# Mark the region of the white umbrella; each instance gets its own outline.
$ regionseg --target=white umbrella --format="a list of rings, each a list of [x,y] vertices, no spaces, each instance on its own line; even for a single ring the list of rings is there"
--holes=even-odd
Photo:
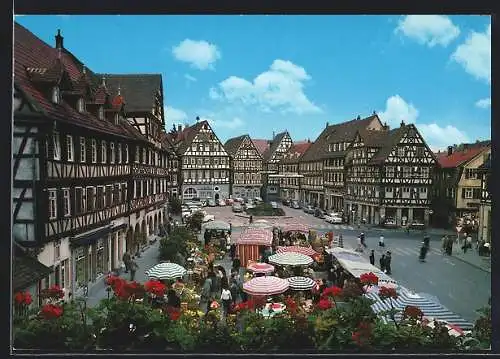
[[[175,263],[167,262],[161,263],[156,265],[144,273],[151,278],[156,278],[161,280],[166,279],[173,279],[182,277],[188,272],[185,268]]]
[[[310,257],[304,254],[293,252],[286,252],[282,253],[278,253],[270,256],[268,259],[270,263],[281,265],[300,266],[305,266],[309,265],[313,263],[313,259]]]
[[[220,230],[230,230],[230,224],[226,222],[218,220],[214,220],[214,221],[208,223],[203,226],[203,228],[207,229]]]
[[[267,220],[263,219],[259,219],[254,222],[255,223],[263,223],[268,224],[269,222]]]
[[[287,280],[283,279],[273,276],[267,276],[263,277],[258,277],[254,278],[247,282],[243,286],[243,291],[251,295],[258,296],[263,296],[280,294],[284,292],[289,288],[289,284]]]
[[[295,277],[286,278],[289,283],[290,288],[296,290],[309,290],[313,288],[316,284],[316,282],[312,279],[307,277],[299,276],[293,276]]]

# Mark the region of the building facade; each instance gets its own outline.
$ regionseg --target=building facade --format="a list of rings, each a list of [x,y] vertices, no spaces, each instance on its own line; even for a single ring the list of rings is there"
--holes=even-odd
[[[280,190],[279,189],[280,184],[279,165],[280,160],[293,144],[291,137],[287,130],[276,135],[273,134],[273,139],[270,143],[268,148],[263,155],[263,167],[262,176],[263,184],[261,197],[266,201],[275,201],[279,199]]]
[[[180,124],[175,130],[168,134],[168,138],[173,145],[180,159],[180,174],[181,180],[180,185],[182,200],[187,201],[197,198],[202,200],[211,199],[217,200],[230,198],[230,157],[207,121],[200,121],[198,117],[196,124],[183,128]]]
[[[70,292],[78,296],[86,286],[91,294],[96,284],[101,283],[105,273],[119,267],[123,253],[135,243],[125,240],[141,231],[142,240],[155,231],[162,220],[160,208],[166,203],[166,152],[150,138],[131,124],[128,118],[134,114],[134,108],[141,105],[123,74],[116,87],[106,80],[106,76],[93,73],[63,46],[63,38],[58,32],[54,49],[16,22],[14,33],[14,123],[13,154],[14,168],[13,199],[13,239],[19,245],[32,251],[40,263],[51,269],[52,273],[38,284],[39,290],[56,283],[64,289],[67,298]],[[161,75],[155,75],[161,87],[155,87],[146,112],[162,111]],[[156,118],[160,124],[163,119],[162,114]],[[134,161],[139,152],[140,162]],[[136,79],[142,75],[131,75]]]
[[[248,134],[229,139],[223,146],[231,157],[231,184],[230,193],[233,198],[251,198],[260,197],[262,186],[262,165],[263,161],[262,156]]]
[[[491,210],[492,200],[490,192],[491,178],[491,154],[490,154],[484,164],[478,168],[481,179],[481,190],[482,188],[481,202],[479,212],[479,226],[478,237],[479,241],[482,241],[491,243],[492,239],[492,223]]]
[[[300,192],[301,180],[303,177],[299,172],[299,165],[300,157],[305,153],[312,143],[308,141],[306,142],[300,142],[293,144],[283,157],[279,164],[280,186],[280,198],[284,199],[300,201]]]
[[[405,125],[403,121],[398,129],[389,130],[386,126],[380,130],[358,130],[354,140],[350,147],[346,156],[346,182],[347,192],[345,199],[350,217],[352,222],[366,221],[366,223],[380,224],[387,219],[394,219],[397,226],[404,226],[415,222],[427,225],[429,221],[429,213],[432,187],[433,183],[432,176],[437,163],[434,155],[430,150],[414,125]]]
[[[449,146],[446,153],[436,153],[439,166],[435,174],[435,179],[433,209],[433,218],[436,225],[447,226],[449,227],[454,226],[459,218],[466,218],[477,222],[482,197],[481,194],[481,179],[478,168],[485,163],[486,160],[491,153],[491,143],[488,141],[472,144],[464,144],[455,147]]]

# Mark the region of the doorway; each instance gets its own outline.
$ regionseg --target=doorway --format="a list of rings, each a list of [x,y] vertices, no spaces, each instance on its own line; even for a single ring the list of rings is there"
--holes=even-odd
[[[219,193],[215,193],[215,201],[217,202],[219,199]]]

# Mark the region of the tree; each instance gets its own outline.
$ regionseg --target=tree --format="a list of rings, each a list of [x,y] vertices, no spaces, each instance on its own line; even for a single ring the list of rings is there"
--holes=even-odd
[[[188,218],[187,217],[186,223],[189,228],[195,231],[201,231],[201,227],[203,222],[204,216],[203,212],[198,211],[194,213]]]

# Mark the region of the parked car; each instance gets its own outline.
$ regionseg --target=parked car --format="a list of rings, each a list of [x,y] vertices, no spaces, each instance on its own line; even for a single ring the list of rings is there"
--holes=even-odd
[[[241,204],[238,202],[234,202],[236,203],[233,203],[232,207],[232,211],[236,213],[240,213],[243,212],[243,208]]]
[[[206,211],[202,210],[203,211],[199,211],[204,215],[202,222],[203,220],[203,224],[204,223],[208,222],[213,221],[215,220],[215,216],[213,215],[208,214]]]
[[[235,201],[231,198],[227,198],[229,199],[225,199],[225,201],[226,205],[232,205],[234,202]]]
[[[226,201],[223,199],[219,199],[218,201],[218,205],[221,206],[226,206]]]
[[[297,200],[293,200],[291,203],[290,207],[294,209],[299,209],[301,208],[299,202]]]
[[[305,205],[307,206],[304,206],[303,211],[306,213],[310,214],[314,214],[314,210],[315,211],[313,207],[309,205]]]
[[[314,212],[314,216],[319,218],[324,219],[326,214],[327,214],[326,211],[323,210],[319,208],[316,208]]]
[[[244,199],[240,197],[238,197],[234,199],[234,202],[238,202],[238,203],[242,204],[244,203]]]
[[[255,206],[252,200],[249,200],[245,205],[245,210],[251,209],[256,207]]]
[[[411,229],[424,230],[426,227],[424,223],[417,221],[413,221],[410,226]]]
[[[325,221],[329,223],[336,224],[340,224],[344,222],[342,217],[340,213],[332,212],[325,215]]]
[[[388,217],[384,220],[383,225],[383,226],[388,228],[392,228],[396,227],[396,223],[395,219],[391,217]]]
[[[271,201],[270,204],[271,205],[273,209],[277,209],[278,207],[278,206],[277,202],[273,201]]]
[[[283,199],[282,202],[282,204],[286,206],[290,206],[291,201],[288,199]]]
[[[209,199],[208,202],[208,206],[211,207],[215,207],[216,205],[216,204],[215,200],[211,199]]]
[[[261,197],[255,197],[254,200],[255,203],[258,204],[262,203],[263,201]]]

